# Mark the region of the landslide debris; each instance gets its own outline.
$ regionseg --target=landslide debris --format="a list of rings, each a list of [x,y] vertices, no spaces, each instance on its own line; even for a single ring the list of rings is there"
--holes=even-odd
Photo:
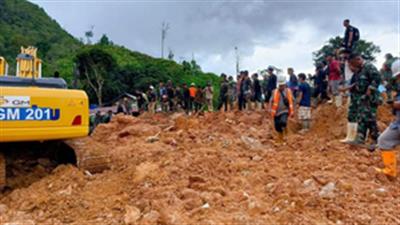
[[[345,135],[345,110],[338,110],[333,106],[323,106],[313,111],[314,122],[311,131],[304,135],[297,134],[298,127],[294,118],[290,122],[290,133],[286,144],[282,145],[275,141],[275,134],[268,114],[264,112],[239,113],[235,112],[206,114],[199,117],[188,117],[183,114],[163,115],[144,115],[138,118],[118,115],[109,123],[98,126],[91,137],[86,141],[107,147],[112,167],[101,174],[92,174],[78,169],[71,165],[60,165],[44,177],[25,187],[16,188],[0,195],[0,223],[27,224],[233,224],[400,224],[400,179],[390,181],[376,173],[373,167],[382,165],[378,152],[370,153],[366,150],[341,144],[338,140]],[[388,125],[392,117],[389,109],[382,108],[379,113],[381,129]]]

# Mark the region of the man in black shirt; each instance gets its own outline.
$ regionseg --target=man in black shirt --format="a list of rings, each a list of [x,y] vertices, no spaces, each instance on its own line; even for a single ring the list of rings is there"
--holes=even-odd
[[[228,108],[228,94],[229,84],[227,78],[228,77],[224,74],[221,74],[222,81],[221,82],[220,89],[220,93],[218,105],[218,112],[224,105],[224,111],[227,112]]]
[[[359,31],[357,28],[350,25],[350,21],[351,20],[347,19],[345,21],[344,19],[343,26],[346,28],[344,38],[342,45],[345,49],[351,52],[355,47],[356,42],[359,40],[360,36]]]
[[[267,91],[266,100],[267,104],[269,102],[273,92],[276,89],[277,85],[277,76],[273,73],[274,71],[274,67],[270,66],[268,68],[268,74],[269,74],[267,86]]]
[[[253,96],[255,104],[255,108],[258,109],[259,109],[259,105],[263,106],[262,101],[262,93],[261,86],[260,82],[258,78],[258,74],[256,73],[252,75],[253,81]]]
[[[167,83],[167,94],[169,105],[169,110],[171,111],[175,111],[175,106],[174,102],[175,94],[175,89],[173,85],[171,80],[170,79]]]
[[[327,71],[323,68],[326,66],[326,62],[318,63],[318,64],[316,68],[316,73],[314,79],[314,83],[315,87],[314,92],[314,97],[316,102],[314,103],[315,107],[319,102],[322,102],[329,99],[327,93],[327,88],[328,84],[327,77]]]

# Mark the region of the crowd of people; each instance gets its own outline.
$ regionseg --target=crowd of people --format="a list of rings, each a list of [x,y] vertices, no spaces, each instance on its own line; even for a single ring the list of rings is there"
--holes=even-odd
[[[222,73],[218,97],[211,82],[204,86],[193,83],[177,86],[171,81],[165,83],[159,83],[158,87],[151,86],[144,92],[135,92],[133,100],[129,101],[118,102],[118,113],[132,114],[132,107],[138,111],[147,111],[151,113],[162,112],[185,112],[189,115],[196,115],[204,112],[237,110],[242,111],[264,110],[269,111],[280,142],[284,143],[287,127],[288,119],[296,114],[302,127],[301,133],[307,132],[311,126],[311,112],[312,108],[324,103],[333,104],[337,107],[348,107],[347,122],[347,137],[341,141],[348,144],[368,147],[371,151],[378,147],[382,152],[382,158],[386,168],[376,170],[389,176],[396,177],[396,158],[394,148],[400,144],[400,84],[400,60],[390,54],[386,54],[386,60],[380,72],[373,64],[364,60],[362,56],[354,51],[360,38],[360,30],[350,25],[350,20],[342,22],[346,29],[341,48],[327,55],[324,60],[316,64],[315,75],[300,73],[296,76],[294,68],[288,68],[285,76],[276,67],[270,66],[263,72],[250,74],[245,70],[240,72],[235,78]],[[379,133],[377,122],[377,109],[383,103],[383,99],[387,99],[386,103],[392,105],[397,119],[383,134]],[[112,113],[108,113],[107,119],[111,119]],[[392,92],[396,92],[396,97],[393,97]]]

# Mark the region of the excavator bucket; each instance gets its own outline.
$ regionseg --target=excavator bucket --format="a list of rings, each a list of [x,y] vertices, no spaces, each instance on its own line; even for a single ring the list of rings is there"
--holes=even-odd
[[[77,167],[83,170],[88,171],[91,173],[99,173],[109,168],[110,162],[110,158],[107,152],[107,148],[104,146],[94,141],[89,138],[80,138],[78,139],[73,139],[64,141],[64,143],[74,150],[76,158]]]

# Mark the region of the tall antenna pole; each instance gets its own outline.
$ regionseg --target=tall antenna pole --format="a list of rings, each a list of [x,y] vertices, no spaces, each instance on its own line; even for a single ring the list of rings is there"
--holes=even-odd
[[[164,22],[162,23],[161,38],[161,58],[164,58],[164,43],[167,33],[167,32],[169,29],[169,24]]]
[[[238,47],[236,46],[235,45],[235,49],[236,63],[236,74],[239,75],[239,69],[240,71],[239,64],[240,59],[239,56]]]

